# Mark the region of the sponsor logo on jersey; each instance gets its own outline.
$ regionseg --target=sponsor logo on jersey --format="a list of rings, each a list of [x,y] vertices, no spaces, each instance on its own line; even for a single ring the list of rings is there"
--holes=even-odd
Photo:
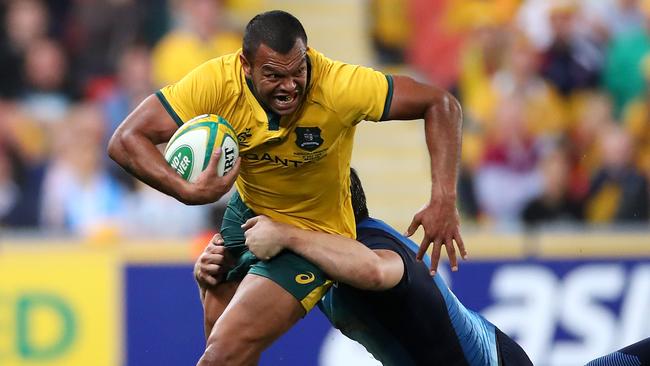
[[[303,273],[296,275],[295,280],[298,284],[308,284],[314,281],[315,279],[315,275],[311,272],[306,272],[308,273]]]
[[[244,147],[248,147],[250,145],[247,141],[248,138],[252,137],[251,128],[246,128],[245,130],[237,135],[237,138],[240,146]]]
[[[268,153],[261,154],[249,153],[243,154],[243,158],[252,161],[266,161],[272,164],[276,165],[280,165],[286,167],[292,167],[296,168],[300,166],[306,162],[280,157],[276,155],[271,155]]]
[[[296,141],[296,145],[301,149],[309,151],[313,151],[320,147],[324,141],[321,136],[321,129],[317,127],[296,127],[295,132],[297,136]]]

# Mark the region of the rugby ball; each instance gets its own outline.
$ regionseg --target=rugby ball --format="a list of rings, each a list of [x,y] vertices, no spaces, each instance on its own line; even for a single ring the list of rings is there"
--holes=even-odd
[[[232,169],[239,154],[237,135],[232,127],[224,118],[213,114],[206,114],[195,117],[183,124],[174,134],[165,148],[164,156],[169,165],[184,179],[193,183],[207,166],[211,157],[216,149],[221,147],[222,151],[217,166],[218,175],[222,176]]]

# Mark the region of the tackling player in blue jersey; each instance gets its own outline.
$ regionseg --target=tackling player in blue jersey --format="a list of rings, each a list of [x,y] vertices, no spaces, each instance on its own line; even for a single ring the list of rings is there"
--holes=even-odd
[[[293,226],[276,222],[264,216],[258,216],[247,221],[243,226],[246,231],[246,245],[259,258],[271,258],[283,250],[291,250],[315,264],[339,283],[328,292],[319,305],[332,324],[347,336],[357,341],[385,365],[466,365],[523,366],[532,364],[525,352],[519,345],[480,315],[464,307],[448,288],[440,276],[431,277],[428,268],[416,259],[417,245],[380,220],[369,217],[364,193],[358,176],[352,170],[351,177],[352,203],[357,224],[357,241],[344,237],[299,229]],[[195,274],[200,284],[205,285],[207,277],[213,283],[219,274],[224,256],[212,254],[220,251],[218,235],[199,259],[195,267]]]
[[[650,366],[650,337],[625,347],[621,349],[591,361],[584,366]]]

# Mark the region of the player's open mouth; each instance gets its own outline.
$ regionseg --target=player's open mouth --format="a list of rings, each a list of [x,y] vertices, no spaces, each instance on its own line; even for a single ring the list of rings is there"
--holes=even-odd
[[[273,97],[276,108],[284,110],[288,109],[292,109],[296,103],[298,99],[298,93],[297,91],[291,94],[278,94]]]
[[[296,96],[294,95],[278,95],[274,97],[279,104],[289,104],[293,102]]]

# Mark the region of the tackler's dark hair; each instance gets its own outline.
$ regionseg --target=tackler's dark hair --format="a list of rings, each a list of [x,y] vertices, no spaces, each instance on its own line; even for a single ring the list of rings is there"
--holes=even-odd
[[[350,184],[352,204],[353,209],[355,218],[355,222],[358,223],[369,217],[365,193],[358,175],[355,169],[351,168],[350,171]]]

